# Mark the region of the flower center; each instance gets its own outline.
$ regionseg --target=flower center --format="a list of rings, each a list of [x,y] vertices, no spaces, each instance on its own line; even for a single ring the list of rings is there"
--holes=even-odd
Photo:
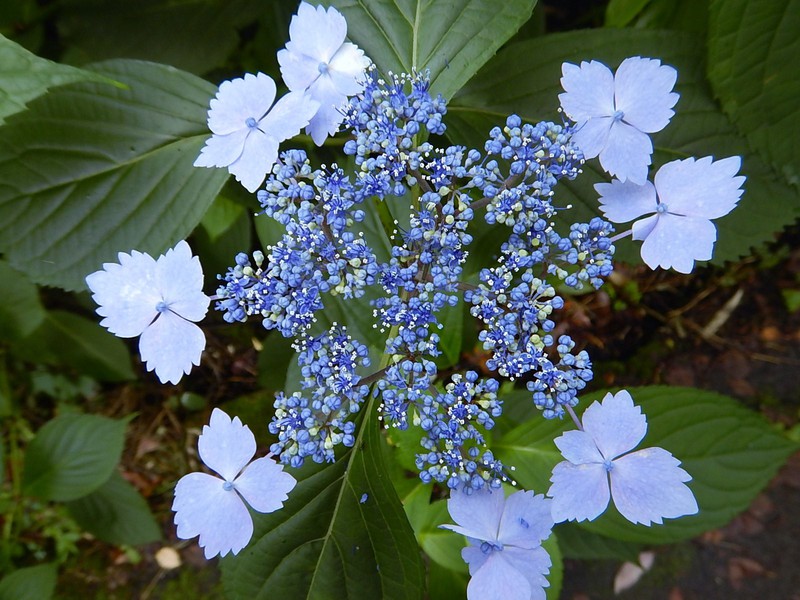
[[[480,548],[483,554],[490,554],[496,551],[503,551],[503,545],[499,543],[494,543],[485,541],[481,544]]]
[[[656,209],[657,213],[660,214],[664,214],[668,212],[668,207],[666,204],[662,203],[658,203]]]
[[[329,64],[323,61],[318,64],[318,69],[319,73],[323,75],[329,72]]]
[[[249,128],[253,129],[257,127],[258,123],[256,119],[252,117],[248,117],[245,122],[245,123]]]
[[[234,484],[228,481],[225,481],[223,484],[223,490],[228,491],[230,491],[234,489]]]
[[[168,311],[169,309],[167,304],[166,304],[163,300],[158,302],[155,308],[159,313],[163,313]]]
[[[624,118],[624,112],[620,110],[617,110],[613,113],[612,117],[615,122],[620,121]]]
[[[606,471],[610,473],[614,468],[613,462],[610,460],[606,459],[603,464],[604,467]]]

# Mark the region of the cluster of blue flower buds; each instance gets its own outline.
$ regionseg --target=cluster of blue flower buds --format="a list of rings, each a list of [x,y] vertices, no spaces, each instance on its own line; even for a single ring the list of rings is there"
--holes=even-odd
[[[565,304],[556,287],[580,289],[589,284],[597,289],[612,270],[611,226],[601,219],[574,224],[563,238],[555,229],[556,208],[551,201],[558,180],[576,178],[584,158],[571,141],[571,126],[545,122],[530,126],[513,114],[502,128],[493,128],[482,151],[458,146],[434,147],[429,138],[445,133],[446,102],[429,94],[426,74],[392,75],[386,81],[370,70],[362,93],[352,97],[344,112],[344,126],[352,135],[343,150],[355,160],[356,172],[348,176],[338,165],[314,170],[303,150],[284,151],[258,197],[265,214],[285,227],[284,237],[264,254],[238,255],[217,289],[217,307],[230,322],[261,316],[264,326],[294,339],[303,378],[301,392],[277,395],[270,431],[279,438],[271,449],[284,463],[299,467],[308,456],[316,462],[333,461],[335,446],[354,444],[354,417],[372,391],[383,425],[404,430],[414,425],[420,429],[420,448],[416,462],[422,481],[472,489],[499,486],[508,476],[506,467],[487,449],[484,436],[502,412],[497,379],[480,377],[475,371],[452,375],[443,388],[437,385],[443,310],[464,301],[483,327],[478,339],[490,356],[485,366],[506,379],[526,378],[533,402],[548,418],[561,417],[593,375],[586,351],[574,353],[575,342],[564,334],[554,340],[555,314]],[[326,295],[360,299],[369,291],[375,327],[387,334],[382,363],[369,372],[368,349],[339,326],[314,336],[315,315],[324,309]],[[481,212],[488,226],[509,227],[496,259],[471,278],[464,270],[474,217]],[[367,211],[382,211],[387,244],[375,244],[364,230]]]

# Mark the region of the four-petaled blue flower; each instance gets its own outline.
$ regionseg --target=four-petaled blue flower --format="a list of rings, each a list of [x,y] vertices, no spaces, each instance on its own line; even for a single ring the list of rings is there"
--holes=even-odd
[[[552,563],[548,554],[540,545],[549,536],[553,525],[551,513],[551,501],[530,491],[518,491],[506,498],[502,488],[484,488],[467,493],[461,488],[452,490],[448,505],[449,514],[457,524],[440,526],[467,536],[470,545],[462,550],[462,557],[468,564],[471,577],[467,590],[468,600],[544,600],[546,596],[544,588],[550,586],[546,578]]]
[[[583,62],[578,66],[568,63],[562,65],[562,86],[565,92],[559,95],[561,106],[567,116],[578,124],[572,139],[587,159],[598,157],[604,170],[620,179],[642,184],[646,181],[653,148],[649,135],[665,128],[674,113],[673,108],[680,96],[672,90],[677,78],[677,70],[654,59],[632,57],[624,60],[614,74],[603,64],[597,61]]]
[[[207,141],[194,163],[198,167],[226,167],[249,192],[256,192],[278,157],[279,143],[296,135],[307,125],[320,105],[303,91],[291,92],[273,104],[276,93],[276,85],[270,77],[262,73],[222,82],[215,98],[211,100],[208,115],[208,125],[213,134]]]
[[[117,336],[125,338],[140,336],[139,350],[149,372],[154,370],[160,382],[177,384],[184,374],[188,374],[193,365],[199,365],[201,354],[206,342],[203,332],[195,323],[205,317],[211,299],[202,292],[203,274],[199,259],[192,256],[190,247],[184,240],[155,260],[148,254],[132,250],[130,254],[118,253],[119,263],[105,263],[102,269],[87,276],[86,281],[93,294],[93,298],[98,305],[97,313],[105,318],[99,323]]]
[[[360,92],[364,88],[363,75],[370,61],[356,45],[344,41],[347,34],[347,24],[343,16],[334,8],[315,7],[302,1],[290,24],[290,40],[277,56],[283,78],[288,88],[294,92],[306,90],[310,97],[319,103],[319,108],[308,124],[307,131],[317,145],[321,145],[328,135],[332,135],[336,132],[344,117],[342,110],[348,97]]]
[[[695,261],[711,259],[717,231],[711,220],[727,215],[737,204],[743,192],[741,187],[745,180],[745,176],[736,176],[742,160],[737,156],[713,162],[711,156],[696,160],[692,158],[670,162],[661,167],[656,174],[654,184],[647,182],[642,186],[616,180],[611,183],[596,184],[595,189],[600,194],[601,210],[611,222],[624,222],[648,215],[634,223],[632,228],[633,240],[643,240],[641,252],[644,262],[653,269],[660,266],[665,269],[672,267],[679,272],[687,274],[691,272]]]
[[[190,473],[181,478],[176,486],[172,509],[179,539],[189,539],[199,535],[199,545],[204,548],[205,557],[209,559],[217,555],[236,554],[247,545],[253,535],[253,522],[244,501],[260,513],[271,513],[281,508],[297,481],[269,456],[251,461],[256,451],[256,442],[251,430],[236,417],[232,419],[222,410],[214,408],[209,425],[205,426],[198,440],[198,449],[201,460],[223,478],[203,473]]]
[[[631,452],[643,439],[647,430],[646,418],[627,391],[623,390],[614,395],[608,393],[601,402],[595,402],[586,409],[582,419],[583,431],[575,430],[566,432],[554,441],[566,460],[555,465],[548,494],[553,498],[552,512],[555,522],[593,520],[605,510],[611,497],[622,516],[634,523],[649,525],[653,522],[661,524],[663,518],[674,518],[697,513],[698,507],[692,491],[684,483],[691,480],[691,476],[679,467],[680,462],[664,449],[656,447]]]

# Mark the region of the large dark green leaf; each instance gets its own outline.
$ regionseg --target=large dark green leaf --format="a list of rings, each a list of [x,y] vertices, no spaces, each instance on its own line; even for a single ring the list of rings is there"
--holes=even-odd
[[[96,73],[57,63],[38,57],[0,34],[0,126],[4,119],[10,115],[24,110],[26,103],[45,93],[49,88],[70,83],[84,81],[108,81]]]
[[[160,529],[153,516],[145,499],[115,470],[106,482],[92,493],[67,503],[67,509],[79,525],[99,539],[114,544],[140,545],[161,539]]]
[[[256,529],[252,543],[238,557],[222,560],[223,582],[230,598],[252,600],[274,598],[277,589],[281,597],[296,599],[364,599],[368,598],[413,599],[422,598],[424,577],[418,546],[390,480],[383,455],[382,440],[372,402],[362,408],[367,414],[359,428],[356,444],[333,464],[321,467],[308,465],[295,474],[301,479],[282,509],[271,514],[256,516]]]
[[[41,324],[45,317],[45,310],[40,301],[37,288],[21,273],[9,266],[6,261],[0,259],[0,339],[16,339],[23,338],[31,333]]]
[[[772,0],[768,2],[754,2],[746,0],[712,0],[711,5],[708,50],[708,71],[715,93],[722,103],[723,108],[762,156],[792,183],[800,185],[800,103],[800,80],[797,76],[797,65],[800,58],[800,0]]]
[[[0,581],[0,600],[49,600],[54,594],[57,578],[57,566],[54,562],[40,565],[18,569],[3,577]]]
[[[383,72],[408,73],[430,68],[432,92],[449,98],[467,82],[477,71],[531,16],[536,0],[508,0],[501,2],[482,0],[421,1],[417,0],[334,0],[330,2],[343,13],[348,23],[348,36],[365,51]]]
[[[66,47],[65,62],[80,63],[117,58],[133,58],[169,64],[194,73],[201,74],[225,65],[225,61],[240,41],[237,29],[256,19],[259,12],[266,10],[264,3],[257,0],[182,0],[178,2],[167,2],[160,0],[69,0],[62,3],[58,25],[63,43]]]
[[[558,539],[559,547],[566,558],[591,560],[612,559],[637,563],[641,546],[634,543],[621,541],[594,533],[574,523],[566,522],[557,525],[554,532]]]
[[[640,404],[648,419],[648,433],[640,447],[663,447],[675,455],[694,480],[689,484],[697,499],[700,509],[699,514],[666,521],[664,525],[647,527],[633,525],[621,517],[612,507],[595,522],[580,524],[592,532],[620,540],[645,543],[667,543],[693,537],[704,531],[722,526],[738,513],[744,510],[775,473],[789,454],[797,449],[796,445],[774,431],[761,417],[728,398],[714,393],[696,389],[654,386],[630,390],[636,404]],[[571,423],[534,419],[518,426],[493,445],[505,463],[516,465],[515,478],[527,489],[547,491],[551,468],[562,459],[551,440],[560,432],[573,427]],[[582,400],[581,411],[602,393],[588,395]]]
[[[96,490],[108,480],[121,457],[127,421],[111,419],[96,415],[65,414],[55,418],[44,425],[37,433],[26,450],[23,478],[23,492],[45,500],[69,501],[82,497]]]
[[[84,83],[61,87],[30,103],[29,109],[12,117],[0,131],[0,248],[12,266],[27,273],[34,282],[75,290],[85,288],[84,277],[108,261],[115,261],[118,252],[136,249],[156,255],[186,236],[194,228],[228,176],[226,170],[194,168],[192,164],[207,136],[206,110],[216,88],[194,76],[163,65],[121,60],[94,66],[97,73],[127,84],[128,90],[104,84]]]
[[[633,27],[640,28],[680,30],[705,35],[708,25],[708,5],[710,0],[611,0],[607,6],[605,25],[613,27]]]
[[[557,112],[562,62],[599,59],[614,69],[627,55],[656,57],[678,69],[677,91],[682,95],[676,107],[676,115],[666,129],[653,136],[656,151],[654,162],[656,166],[677,158],[712,155],[717,158],[738,154],[743,156],[742,174],[747,174],[746,191],[738,207],[729,215],[717,221],[718,237],[713,262],[735,259],[749,252],[750,248],[772,239],[774,233],[794,221],[800,213],[800,196],[793,188],[776,181],[774,172],[750,150],[747,142],[719,109],[711,97],[703,68],[704,45],[692,35],[668,32],[605,29],[550,35],[512,45],[500,52],[451,102],[446,120],[449,136],[455,141],[482,148],[490,127],[504,124],[507,114],[516,113],[532,123],[544,119],[560,121]],[[584,166],[584,172],[575,182],[561,183],[555,191],[558,205],[573,204],[573,210],[561,212],[562,225],[575,221],[586,221],[599,213],[594,183],[610,180],[599,172],[595,159]],[[623,239],[618,245],[618,258],[638,262],[639,244]],[[629,226],[622,224],[616,227],[622,232]]]
[[[37,329],[15,346],[14,351],[18,357],[33,363],[40,363],[70,367],[101,381],[121,381],[134,379],[135,375],[131,366],[130,355],[124,342],[105,330],[97,322],[73,313],[62,311],[49,311]]]

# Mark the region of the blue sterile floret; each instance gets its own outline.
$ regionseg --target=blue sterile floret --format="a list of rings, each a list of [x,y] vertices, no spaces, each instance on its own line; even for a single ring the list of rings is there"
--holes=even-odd
[[[343,124],[352,136],[343,148],[357,166],[351,175],[335,164],[315,170],[303,150],[284,151],[258,196],[264,214],[283,226],[286,234],[264,254],[238,255],[219,288],[217,307],[229,322],[260,316],[265,327],[295,339],[303,390],[277,396],[270,431],[279,438],[272,448],[282,462],[297,467],[308,457],[317,462],[333,461],[337,444],[352,445],[355,439],[354,415],[370,394],[385,427],[420,430],[420,450],[415,461],[422,480],[467,490],[499,487],[508,477],[507,469],[486,446],[485,434],[502,414],[498,379],[480,377],[474,370],[454,375],[442,386],[436,364],[443,322],[442,311],[464,300],[483,327],[478,339],[490,355],[485,365],[501,377],[527,380],[533,403],[549,418],[562,416],[592,376],[591,362],[568,335],[554,337],[556,312],[565,305],[554,285],[599,287],[612,269],[611,225],[599,218],[572,225],[565,237],[555,230],[559,209],[551,202],[559,180],[576,178],[584,158],[572,141],[573,127],[547,122],[524,124],[516,114],[491,132],[482,150],[433,143],[445,130],[446,101],[430,96],[426,73],[380,76],[371,68],[362,91],[343,108]],[[375,328],[387,334],[384,347],[374,349],[385,358],[376,372],[368,373],[368,349],[338,326],[316,336],[316,320],[328,297],[361,298],[368,290]],[[489,225],[503,225],[497,258],[478,272],[476,283],[465,283],[464,269],[473,235],[469,230],[478,210]],[[365,215],[381,203],[389,247],[371,247],[364,230]],[[390,222],[398,209],[409,212],[405,220]]]

